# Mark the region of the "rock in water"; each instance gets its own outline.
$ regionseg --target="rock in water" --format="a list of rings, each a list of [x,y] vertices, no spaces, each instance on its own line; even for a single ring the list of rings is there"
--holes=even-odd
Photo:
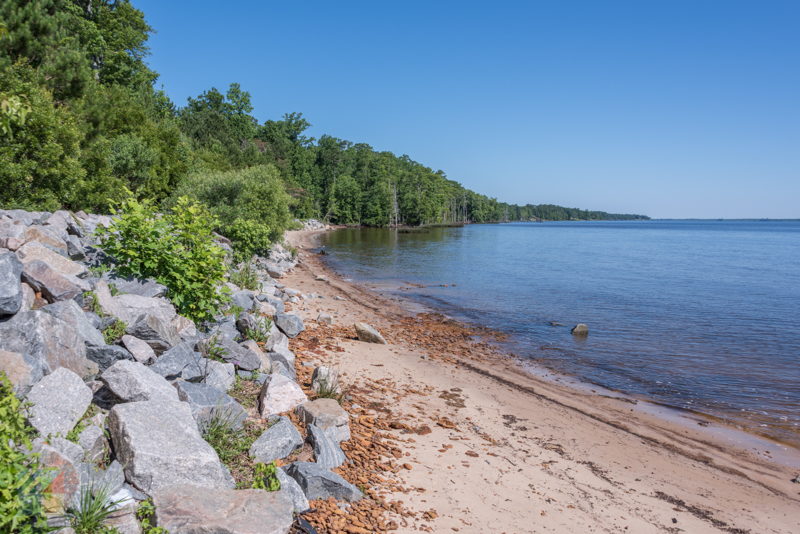
[[[263,385],[259,395],[259,412],[263,417],[288,411],[293,409],[298,405],[307,401],[307,397],[297,383],[283,375],[277,374],[273,374]]]
[[[312,462],[295,462],[286,467],[286,474],[293,478],[303,490],[308,500],[325,499],[332,497],[338,500],[357,501],[363,497],[362,493],[354,486],[340,476],[325,469]]]
[[[21,308],[23,297],[21,282],[22,264],[13,253],[7,252],[0,255],[0,316],[11,315],[16,314]]]
[[[26,399],[31,403],[29,419],[32,426],[38,430],[41,436],[46,437],[59,435],[64,436],[73,429],[85,412],[92,400],[92,391],[77,374],[65,368],[60,368],[45,377],[32,387]]]
[[[241,490],[211,490],[196,485],[182,484],[160,489],[154,493],[153,499],[156,510],[156,522],[158,526],[173,534],[199,534],[204,533],[237,534],[286,534],[292,526],[294,505],[289,492],[281,490],[273,492],[253,489]]]
[[[200,434],[189,405],[183,402],[158,400],[118,404],[112,408],[108,418],[108,425],[117,458],[122,463],[127,480],[137,488],[151,495],[156,490],[176,484],[196,484],[203,487],[204,494],[217,498],[219,491],[210,491],[210,488],[222,489],[234,486],[227,471],[221,463],[216,453]]]
[[[295,450],[303,445],[303,441],[302,437],[288,417],[281,416],[277,422],[264,431],[258,439],[254,442],[249,451],[250,457],[262,463],[269,463],[275,460],[285,458]]]
[[[103,372],[101,379],[118,398],[125,402],[148,401],[161,401],[166,402],[179,400],[176,390],[171,386],[167,380],[140,363],[128,360],[123,360],[116,363]]]
[[[579,323],[571,329],[571,335],[578,337],[584,337],[588,336],[589,330],[587,324]]]
[[[304,325],[302,319],[296,315],[287,313],[278,313],[275,317],[275,324],[284,334],[290,338],[293,338],[300,334],[304,329]]]
[[[359,340],[365,342],[380,344],[386,344],[387,342],[379,332],[372,326],[366,323],[359,322],[354,325]]]

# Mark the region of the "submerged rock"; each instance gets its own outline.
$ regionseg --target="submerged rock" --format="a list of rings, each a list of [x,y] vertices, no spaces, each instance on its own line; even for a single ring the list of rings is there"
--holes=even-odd
[[[580,323],[571,329],[571,335],[578,337],[584,337],[588,336],[589,332],[589,328],[586,324]]]

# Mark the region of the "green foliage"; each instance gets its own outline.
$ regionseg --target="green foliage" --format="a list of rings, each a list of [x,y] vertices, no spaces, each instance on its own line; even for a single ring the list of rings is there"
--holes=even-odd
[[[14,393],[12,385],[4,372],[0,372],[0,532],[10,532],[24,534],[33,534],[47,531],[45,514],[42,502],[46,496],[45,490],[49,483],[48,478],[39,464],[38,455],[25,453],[31,449],[30,439],[34,432],[25,419],[25,407]]]
[[[328,398],[333,399],[340,403],[344,399],[345,391],[341,385],[337,374],[334,374],[328,378],[319,380],[316,395],[317,398]]]
[[[155,516],[155,508],[150,498],[141,502],[136,512],[137,519],[139,520],[140,526],[143,534],[168,534],[168,531],[162,527],[156,527],[151,524]]]
[[[226,235],[232,242],[234,249],[234,259],[238,261],[245,261],[250,259],[254,254],[264,254],[268,253],[272,240],[273,235],[268,226],[262,223],[252,220],[236,218],[231,225],[223,229]]]
[[[106,316],[102,308],[99,303],[98,297],[94,291],[88,291],[83,294],[84,303],[84,307],[90,311],[101,317]]]
[[[259,289],[261,284],[256,270],[252,262],[247,261],[236,270],[231,271],[229,278],[230,282],[241,288],[254,291]]]
[[[213,334],[208,340],[201,344],[201,349],[203,356],[209,359],[224,363],[226,363],[224,356],[228,354],[228,350],[219,343],[218,334]]]
[[[273,491],[277,491],[281,489],[281,485],[276,473],[277,467],[274,461],[268,464],[260,463],[256,463],[254,480],[252,486],[255,489],[260,489],[272,492]]]
[[[103,524],[123,500],[110,501],[108,489],[102,488],[95,489],[90,486],[82,488],[78,505],[67,510],[67,516],[76,534],[113,534],[119,532],[114,528],[108,527]]]
[[[215,218],[201,205],[186,198],[179,198],[173,208],[163,215],[157,214],[151,203],[129,198],[114,212],[116,216],[108,229],[100,228],[101,247],[115,262],[115,269],[124,276],[132,275],[155,279],[169,288],[168,296],[181,314],[197,322],[210,319],[219,312],[227,297],[223,285],[226,271],[224,250],[214,242],[212,231],[216,224]]]
[[[120,320],[116,320],[104,329],[103,329],[102,333],[106,344],[112,344],[118,341],[125,333],[127,328],[127,324]]]
[[[254,328],[247,328],[245,334],[245,338],[258,342],[266,342],[270,335],[270,330],[273,322],[267,317],[256,318],[256,319]]]
[[[231,468],[236,461],[242,461],[242,455],[246,455],[255,438],[252,434],[236,429],[235,421],[229,414],[217,412],[207,424],[203,425],[202,431],[203,437],[217,453],[221,461]]]

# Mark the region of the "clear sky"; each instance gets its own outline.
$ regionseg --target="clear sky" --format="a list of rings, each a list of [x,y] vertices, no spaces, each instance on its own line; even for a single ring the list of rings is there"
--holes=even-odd
[[[162,75],[159,81],[177,104],[213,86],[222,90],[235,81],[251,94],[259,121],[300,110],[313,125],[310,135],[328,134],[411,157],[484,194],[513,203],[550,203],[616,212],[642,213],[655,217],[800,218],[800,1],[675,0],[507,2],[415,2],[220,1],[133,0],[153,27],[151,66]]]

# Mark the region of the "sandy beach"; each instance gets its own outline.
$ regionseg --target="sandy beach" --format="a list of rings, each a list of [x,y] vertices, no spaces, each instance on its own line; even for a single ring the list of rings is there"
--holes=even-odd
[[[288,233],[288,241],[299,250],[299,266],[280,281],[285,285],[321,297],[304,299],[290,307],[305,319],[308,330],[293,341],[299,376],[307,375],[313,363],[338,366],[351,393],[346,405],[354,420],[354,439],[344,445],[348,456],[361,458],[358,469],[340,471],[346,477],[363,476],[359,483],[387,502],[383,512],[390,528],[398,532],[537,533],[629,532],[634,533],[667,532],[800,533],[800,485],[791,481],[800,473],[800,451],[736,431],[709,420],[665,413],[650,405],[597,390],[535,376],[487,343],[476,342],[472,328],[433,314],[414,315],[402,303],[338,278],[313,251],[319,232],[297,231]],[[316,517],[319,532],[370,532],[354,511],[326,512]],[[386,346],[356,341],[353,323],[360,321],[373,325],[388,339]],[[333,316],[332,327],[315,322],[320,311]]]

